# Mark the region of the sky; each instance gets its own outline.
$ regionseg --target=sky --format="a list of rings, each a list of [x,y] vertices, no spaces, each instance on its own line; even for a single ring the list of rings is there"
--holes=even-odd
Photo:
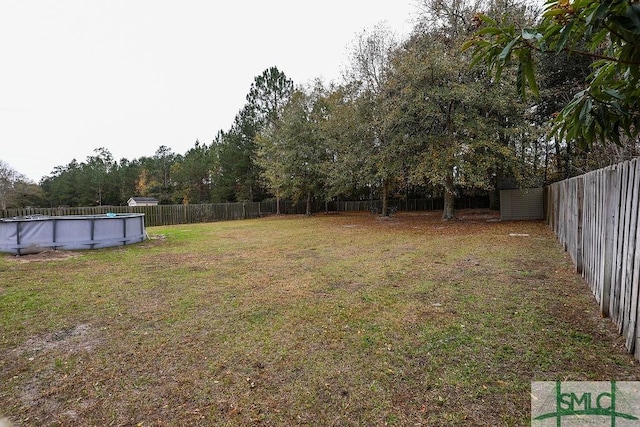
[[[383,22],[402,40],[412,30],[418,11],[415,0],[326,0],[322,1],[264,0],[227,1],[199,0],[0,0],[0,160],[35,182],[51,174],[56,166],[65,166],[75,159],[81,163],[98,148],[105,147],[117,161],[152,156],[162,144],[178,154],[185,154],[198,140],[209,145],[219,130],[229,130],[237,113],[246,103],[246,96],[255,77],[274,65],[297,84],[307,84],[320,77],[326,82],[338,80],[348,63],[347,54],[357,35]]]

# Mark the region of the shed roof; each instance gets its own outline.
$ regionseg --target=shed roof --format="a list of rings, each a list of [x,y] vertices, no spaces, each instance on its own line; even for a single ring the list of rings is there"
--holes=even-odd
[[[153,197],[132,197],[128,200],[132,200],[136,202],[155,202],[159,201],[155,198]]]

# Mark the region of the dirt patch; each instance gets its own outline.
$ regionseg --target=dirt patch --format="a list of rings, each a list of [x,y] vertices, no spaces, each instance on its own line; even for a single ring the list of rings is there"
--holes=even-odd
[[[77,377],[74,370],[83,353],[91,352],[100,341],[94,329],[88,324],[78,324],[78,325],[31,338],[20,346],[11,350],[5,360],[14,359],[14,363],[24,369],[28,366],[39,366],[32,376],[12,390],[23,408],[39,408],[42,414],[47,414],[46,421],[38,416],[32,419],[27,418],[20,420],[30,425],[77,425],[79,421],[76,410],[87,408],[91,400],[76,396],[74,397],[75,407],[68,409],[69,399],[60,397],[60,393],[77,386]]]
[[[431,232],[435,231],[439,234],[452,232],[456,234],[465,233],[469,231],[469,227],[480,229],[499,222],[500,215],[498,211],[484,210],[472,210],[457,210],[455,219],[449,220],[442,220],[442,212],[399,212],[389,217],[375,216],[370,217],[374,220],[370,224],[371,227],[392,227],[397,230],[427,230]],[[359,213],[345,213],[340,215],[344,218],[353,216],[357,217]]]
[[[64,349],[68,353],[75,353],[85,351],[91,351],[99,341],[89,324],[80,324],[73,327],[63,329],[40,336],[30,338],[23,344],[13,350],[14,355],[18,356],[25,355],[33,357],[37,354],[59,349]]]
[[[162,234],[157,234],[159,235],[148,235],[148,239],[145,241],[153,243],[155,242],[158,243],[163,241],[166,239],[166,235]]]
[[[59,250],[48,250],[35,254],[31,254],[12,257],[7,259],[17,262],[22,263],[37,262],[56,261],[63,260],[80,256],[80,253],[71,251]]]
[[[456,211],[456,215],[459,220],[474,221],[496,221],[500,219],[500,212],[493,210],[480,210],[482,209],[475,210],[468,209],[470,210],[466,210]]]

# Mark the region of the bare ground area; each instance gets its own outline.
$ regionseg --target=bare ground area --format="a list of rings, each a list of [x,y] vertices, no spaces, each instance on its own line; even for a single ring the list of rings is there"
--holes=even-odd
[[[528,425],[531,380],[639,380],[640,365],[627,353],[612,321],[600,317],[597,303],[543,222],[500,222],[495,211],[458,211],[458,220],[443,222],[439,213],[401,213],[386,219],[367,214],[318,215],[313,217],[272,217],[256,220],[157,228],[149,230],[154,239],[131,247],[76,253],[49,253],[0,259],[0,414],[20,426],[87,425],[145,426],[194,425],[252,426],[257,425]]]
[[[38,253],[20,256],[15,256],[8,259],[15,262],[23,263],[34,262],[54,261],[67,259],[72,257],[79,256],[79,253],[77,252],[62,250],[46,250]]]

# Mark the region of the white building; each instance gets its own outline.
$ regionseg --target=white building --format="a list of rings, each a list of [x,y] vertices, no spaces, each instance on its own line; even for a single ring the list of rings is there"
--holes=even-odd
[[[128,206],[157,206],[158,204],[158,200],[152,197],[130,197],[127,202]]]

